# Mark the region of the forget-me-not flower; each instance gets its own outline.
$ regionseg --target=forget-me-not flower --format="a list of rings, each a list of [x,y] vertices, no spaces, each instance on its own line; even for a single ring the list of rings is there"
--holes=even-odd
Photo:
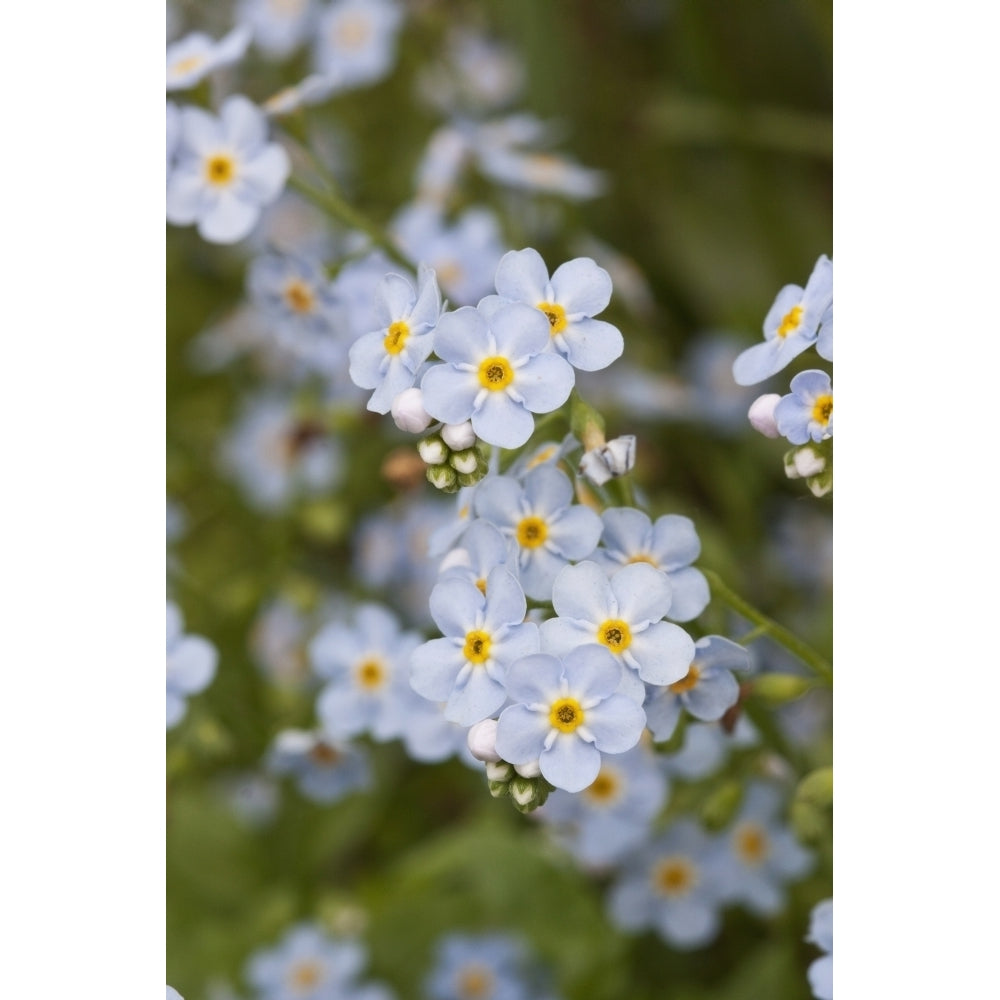
[[[516,574],[516,565],[507,566],[508,547],[502,534],[492,523],[483,519],[475,519],[463,535],[459,546],[451,550],[441,563],[441,578],[464,578],[473,583],[485,594],[489,573],[498,566],[503,566]]]
[[[202,80],[213,70],[236,61],[243,56],[250,42],[252,33],[250,27],[239,25],[217,42],[202,32],[194,32],[166,47],[166,89],[170,91],[190,88]]]
[[[672,684],[686,676],[695,653],[694,642],[684,629],[673,623],[662,621],[670,606],[671,592],[669,581],[663,573],[643,563],[626,566],[609,578],[596,563],[587,560],[574,566],[567,566],[556,577],[552,591],[552,603],[558,617],[547,620],[541,627],[542,649],[562,656],[580,644],[596,644],[609,652],[619,666],[621,690],[640,705],[646,693],[643,682],[655,685]]]
[[[529,597],[544,601],[550,598],[553,581],[569,561],[581,559],[591,554],[600,536],[601,524],[599,516],[588,507],[572,503],[574,493],[572,482],[561,470],[551,465],[539,465],[526,474],[523,483],[509,476],[498,476],[482,481],[473,501],[475,514],[493,523],[507,539],[521,584]]]
[[[367,788],[371,782],[371,772],[367,752],[363,746],[334,741],[327,733],[290,729],[278,733],[266,761],[267,769],[273,774],[291,777],[304,796],[319,803],[328,804],[338,801],[353,791]]]
[[[522,657],[507,670],[506,685],[512,704],[499,715],[495,750],[504,760],[516,766],[538,762],[541,775],[555,787],[576,793],[593,783],[599,774],[603,754],[622,754],[637,744],[645,726],[645,714],[633,700],[617,693],[621,672],[613,656],[597,644],[577,647],[561,659],[546,652]]]
[[[700,555],[701,543],[691,518],[670,514],[661,516],[654,522],[642,511],[629,507],[612,507],[602,513],[603,531],[600,546],[590,557],[610,575],[627,565],[644,562],[666,574],[671,584],[671,599],[668,617],[675,621],[686,622],[698,617],[708,604],[710,599],[708,583],[703,573],[690,564]]]
[[[186,106],[181,109],[181,133],[175,165],[167,181],[166,220],[175,225],[197,224],[199,235],[211,242],[225,244],[234,243],[248,235],[257,223],[263,207],[275,201],[283,189],[291,168],[290,159],[282,146],[268,141],[266,116],[243,95],[233,95],[224,101],[217,117],[198,107]]]
[[[747,349],[738,356],[733,365],[733,376],[738,385],[753,385],[763,381],[784,368],[789,362],[816,342],[820,323],[832,303],[832,261],[824,255],[818,259],[805,288],[795,285],[786,285],[779,293],[767,315],[763,325],[765,341]]]
[[[166,728],[170,729],[179,723],[186,713],[186,698],[205,689],[215,676],[219,651],[205,637],[183,633],[183,618],[179,608],[170,600],[166,604]]]
[[[604,310],[610,302],[612,283],[609,273],[590,258],[577,258],[559,266],[550,278],[541,254],[531,248],[507,253],[498,266],[495,281],[497,292],[502,298],[527,304],[539,310],[548,322],[552,347],[575,368],[584,371],[596,371],[605,368],[623,354],[623,337],[617,327],[592,317]]]
[[[434,331],[441,311],[441,298],[434,271],[421,266],[416,291],[407,279],[396,274],[386,274],[375,293],[376,318],[380,328],[364,335],[353,344],[349,353],[351,379],[360,387],[375,390],[366,405],[369,410],[380,413],[389,413],[394,398],[402,391],[413,386],[421,366],[435,347]]]
[[[315,67],[321,74],[336,76],[342,90],[375,83],[390,71],[395,55],[395,40],[403,18],[403,10],[396,0],[336,0],[323,10],[316,27],[313,59]]]
[[[539,651],[538,626],[524,620],[526,608],[524,592],[516,579],[501,566],[489,573],[485,593],[467,579],[445,579],[435,586],[430,595],[430,611],[444,637],[428,641],[414,651],[411,661],[411,685],[419,694],[433,701],[446,701],[445,718],[467,727],[490,716],[502,706],[507,697],[505,681],[508,666],[521,657]]]
[[[833,435],[833,395],[832,384],[829,374],[820,370],[812,369],[799,373],[790,382],[791,393],[782,397],[774,409],[774,418],[779,432],[794,445],[802,445],[810,441],[819,442]]]
[[[240,0],[237,9],[241,22],[246,24],[253,30],[253,45],[267,56],[276,59],[281,59],[289,55],[309,37],[317,14],[317,0]]]
[[[820,948],[826,953],[812,962],[807,971],[810,987],[816,1000],[833,1000],[832,982],[833,976],[833,898],[817,903],[811,914],[809,932],[806,940]]]
[[[648,727],[656,740],[667,740],[672,736],[683,707],[695,718],[705,721],[719,720],[739,699],[739,683],[730,671],[750,669],[749,655],[744,647],[720,636],[713,635],[701,638],[695,644],[694,658],[685,677],[665,687],[649,688],[644,706],[647,715]]]
[[[517,940],[505,934],[492,934],[476,936],[450,933],[439,942],[435,962],[425,984],[426,996],[432,1000],[528,1000],[533,994],[529,993],[522,969],[525,959],[524,949]]]

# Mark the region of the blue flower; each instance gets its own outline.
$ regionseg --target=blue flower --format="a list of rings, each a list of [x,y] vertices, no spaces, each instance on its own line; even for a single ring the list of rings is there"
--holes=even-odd
[[[202,636],[183,634],[183,619],[179,608],[169,600],[166,604],[166,728],[170,729],[182,720],[186,712],[186,698],[205,689],[211,682],[216,672],[218,653],[214,645]]]
[[[463,535],[458,546],[450,551],[440,564],[441,579],[462,578],[473,583],[485,594],[490,571],[499,566],[506,566],[508,547],[502,534],[492,523],[484,519],[475,519]]]
[[[524,949],[516,939],[504,934],[494,934],[477,936],[452,934],[445,937],[439,942],[434,966],[425,983],[426,995],[433,1000],[530,1000],[531,996],[522,969],[525,960]]]
[[[410,657],[421,641],[417,633],[401,632],[397,618],[388,609],[376,604],[363,604],[356,612],[351,626],[334,622],[323,627],[310,643],[309,652],[315,674],[328,681],[317,700],[316,711],[325,731],[335,739],[349,738],[367,732],[380,742],[399,736],[404,724],[403,693],[408,687],[408,670]]]
[[[793,444],[802,445],[810,441],[819,442],[832,436],[833,406],[832,382],[828,373],[812,369],[799,373],[790,382],[791,393],[782,397],[775,408],[774,415],[778,431]]]
[[[833,307],[832,302],[820,322],[819,331],[816,346],[817,353],[826,360],[833,362]]]
[[[316,0],[239,0],[238,9],[239,19],[253,30],[253,45],[269,58],[282,59],[288,56],[304,42],[313,28],[317,11]]]
[[[375,83],[390,71],[395,55],[395,40],[403,18],[403,10],[395,0],[337,0],[322,12],[315,33],[314,64],[320,73],[336,77],[342,90]]]
[[[812,962],[807,972],[810,987],[816,1000],[833,1000],[832,982],[833,976],[833,898],[818,903],[812,911],[809,932],[806,940],[823,950],[826,954]]]
[[[166,89],[170,91],[191,88],[216,69],[235,62],[243,56],[251,40],[252,32],[248,26],[240,24],[218,42],[201,32],[193,32],[181,39],[168,45],[166,51]]]
[[[666,942],[680,949],[689,949],[707,946],[716,936],[720,928],[720,912],[723,904],[721,876],[717,862],[717,839],[705,834],[693,821],[682,819],[671,825],[665,833],[631,859],[612,888],[608,898],[609,914],[616,925],[631,932],[653,927]]]
[[[444,637],[431,640],[415,650],[411,660],[411,685],[419,694],[433,701],[446,701],[445,718],[467,727],[491,716],[506,700],[505,676],[510,663],[539,649],[537,625],[524,621],[526,606],[524,594],[517,580],[501,567],[490,572],[485,594],[466,579],[446,579],[435,586],[430,597],[430,611]]]
[[[585,866],[601,867],[617,863],[633,850],[646,841],[652,822],[667,801],[669,782],[657,756],[642,742],[622,754],[603,758],[596,780],[576,795],[557,788],[535,815],[553,829],[556,838]]]
[[[588,560],[561,570],[553,585],[552,604],[558,616],[543,623],[541,633],[544,650],[561,656],[580,644],[597,644],[611,653],[618,666],[622,691],[641,705],[646,694],[643,682],[658,685],[672,684],[686,676],[695,652],[694,642],[680,626],[661,620],[670,607],[671,593],[668,577],[652,567],[642,563],[626,566],[609,578],[597,564]]]
[[[820,324],[832,303],[832,261],[824,255],[819,258],[804,289],[796,285],[786,285],[779,293],[764,321],[765,342],[747,349],[738,356],[733,365],[734,380],[741,385],[754,385],[782,370],[789,362],[816,342]]]
[[[603,529],[600,546],[590,557],[610,575],[627,565],[635,563],[647,563],[667,575],[671,588],[671,598],[668,616],[672,621],[691,621],[703,612],[710,599],[708,583],[702,572],[689,565],[700,555],[701,543],[691,519],[680,515],[662,515],[654,524],[644,512],[630,507],[606,509],[602,515]]]
[[[375,300],[379,329],[366,334],[354,343],[350,350],[350,377],[358,386],[375,390],[367,405],[368,409],[380,413],[388,413],[394,398],[402,391],[414,385],[421,366],[434,348],[434,329],[438,322],[441,306],[441,297],[433,269],[420,267],[416,292],[406,279],[396,274],[386,274],[376,291]]]
[[[573,388],[575,377],[571,366],[559,356],[547,352],[550,328],[542,313],[517,302],[497,309],[489,319],[472,307],[464,307],[440,317],[435,340],[435,351],[446,363],[432,366],[423,377],[424,408],[432,417],[454,425],[470,419],[478,438],[506,449],[523,446],[534,430],[533,413],[547,413],[563,405]]]
[[[812,866],[812,854],[800,845],[790,830],[780,823],[777,817],[783,806],[783,797],[776,787],[755,781],[746,788],[743,805],[726,834],[727,850],[720,865],[724,873],[725,897],[727,902],[740,902],[757,915],[768,916],[779,912],[784,903],[784,882],[804,877]]]
[[[695,718],[705,721],[716,721],[739,699],[739,684],[730,670],[746,670],[750,667],[749,655],[743,647],[720,636],[706,636],[695,642],[695,656],[685,677],[669,686],[649,690],[644,706],[650,730],[656,740],[668,740],[673,733],[683,707]]]
[[[562,659],[543,653],[523,657],[509,668],[505,685],[513,704],[500,713],[495,751],[506,761],[518,766],[538,762],[542,776],[557,788],[577,793],[593,783],[600,770],[603,754],[621,754],[637,744],[645,726],[645,714],[633,700],[616,693],[620,679],[620,668],[607,650],[595,645],[576,647]]]
[[[576,368],[583,371],[595,371],[606,368],[623,353],[623,336],[616,326],[592,318],[604,310],[610,302],[612,283],[609,273],[590,258],[577,258],[561,265],[550,278],[544,261],[536,250],[528,248],[506,254],[498,266],[495,281],[497,292],[503,299],[525,303],[538,309],[547,319],[552,346]]]
[[[522,483],[509,476],[490,477],[480,482],[472,504],[476,515],[493,523],[507,539],[512,553],[511,558],[526,594],[533,599],[546,601],[550,598],[552,585],[558,573],[569,561],[584,558],[592,553],[600,537],[601,523],[599,516],[588,507],[572,503],[574,492],[571,480],[555,466],[540,465],[527,473]]]
[[[272,774],[291,776],[302,794],[313,801],[328,804],[340,800],[351,792],[369,787],[371,780],[370,768],[367,754],[362,747],[338,742],[321,733],[290,729],[279,733],[268,755],[266,765]]]
[[[267,122],[262,112],[245,96],[235,95],[226,99],[217,118],[201,108],[186,105],[180,112],[181,131],[176,162],[168,180],[166,210],[167,221],[175,225],[197,224],[199,234],[209,242],[225,244],[234,243],[247,236],[257,223],[263,207],[275,201],[283,189],[291,168],[288,155],[281,145],[267,142]]]

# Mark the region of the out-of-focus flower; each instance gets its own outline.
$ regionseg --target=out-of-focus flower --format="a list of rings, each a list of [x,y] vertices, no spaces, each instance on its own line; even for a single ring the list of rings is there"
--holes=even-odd
[[[833,899],[828,899],[816,904],[811,915],[809,932],[806,940],[814,944],[826,953],[812,962],[807,971],[810,987],[816,1000],[833,1000],[832,982],[833,976]]]
[[[166,728],[170,729],[182,720],[186,712],[186,698],[200,692],[210,684],[215,675],[218,659],[218,652],[215,646],[204,637],[183,633],[183,618],[179,608],[169,600],[166,604]]]
[[[515,939],[504,934],[474,936],[451,933],[439,942],[434,966],[425,983],[426,995],[433,1000],[529,1000],[532,995],[522,970],[525,958],[523,946]]]
[[[237,8],[239,20],[253,31],[253,44],[268,57],[281,60],[293,52],[311,35],[319,8],[316,0],[240,0]]]
[[[251,31],[246,25],[239,25],[218,42],[203,33],[194,32],[166,47],[166,90],[171,91],[191,88],[217,68],[237,61],[243,56],[251,40]]]
[[[320,15],[315,32],[313,59],[317,71],[323,75],[336,76],[339,88],[347,89],[372,84],[388,74],[395,59],[396,37],[403,19],[403,8],[394,0],[335,0]]]
[[[317,802],[328,804],[338,801],[352,792],[370,787],[371,773],[367,752],[361,746],[340,742],[321,732],[288,729],[279,733],[267,757],[266,765],[271,774],[291,777],[303,795]]]

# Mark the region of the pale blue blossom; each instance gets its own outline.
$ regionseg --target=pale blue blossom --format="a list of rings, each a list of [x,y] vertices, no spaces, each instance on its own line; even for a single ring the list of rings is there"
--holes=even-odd
[[[810,441],[819,442],[833,436],[833,395],[832,384],[829,374],[820,370],[812,369],[799,373],[790,382],[791,393],[782,397],[774,409],[774,416],[778,430],[791,444],[802,445]]]
[[[166,90],[171,91],[192,88],[214,70],[237,61],[243,56],[251,40],[251,31],[246,25],[239,25],[217,42],[202,32],[194,32],[168,45],[166,51]]]
[[[172,602],[166,601],[166,728],[170,729],[179,723],[186,713],[188,697],[204,690],[214,678],[218,660],[218,652],[215,646],[202,636],[184,633],[182,611]]]
[[[445,363],[432,366],[421,379],[424,409],[434,418],[454,425],[470,420],[478,438],[507,449],[523,446],[534,430],[534,413],[547,413],[560,407],[568,398],[574,383],[573,369],[560,356],[545,352],[549,341],[548,324],[542,313],[521,304],[510,304],[499,309],[488,319],[471,306],[441,316],[435,336],[434,350]]]
[[[237,9],[240,21],[252,29],[254,46],[267,56],[276,59],[282,59],[290,55],[304,43],[314,29],[319,8],[317,0],[240,0]]]
[[[508,564],[508,547],[502,534],[492,523],[483,519],[476,519],[469,525],[457,547],[451,550],[441,563],[441,579],[461,578],[473,583],[485,594],[489,573],[498,566],[502,566],[517,575],[516,563]]]
[[[342,90],[372,84],[388,74],[395,60],[397,35],[404,16],[403,8],[394,0],[334,0],[320,15],[314,34],[313,63],[319,73],[338,77]]]
[[[335,740],[323,733],[294,729],[288,729],[278,733],[265,762],[269,773],[291,777],[302,794],[313,801],[328,804],[338,801],[352,792],[368,788],[371,783],[371,771],[367,752],[364,747]]]
[[[709,603],[710,595],[707,580],[702,572],[691,565],[700,555],[701,544],[692,519],[679,515],[663,515],[654,522],[642,511],[629,507],[613,507],[602,513],[603,530],[600,547],[590,557],[610,575],[627,565],[645,562],[666,574],[671,586],[671,602],[667,617],[675,621],[686,622],[698,617]]]
[[[596,371],[606,368],[623,353],[624,345],[622,334],[617,327],[592,317],[604,310],[610,302],[612,284],[610,274],[589,258],[577,258],[559,266],[550,279],[544,260],[536,250],[528,248],[506,254],[498,266],[495,279],[497,293],[504,299],[524,303],[537,309],[544,315],[549,326],[551,346],[575,368],[585,371]]]
[[[504,569],[498,567],[489,574],[485,594],[466,579],[445,579],[436,585],[430,595],[430,612],[444,637],[428,641],[415,650],[411,662],[411,685],[419,694],[433,701],[446,702],[445,718],[467,727],[491,716],[507,701],[506,676],[510,663],[538,650],[538,630],[536,624],[524,622],[526,599],[518,581]]]
[[[225,100],[217,117],[199,107],[185,106],[180,111],[181,132],[175,164],[167,181],[166,220],[175,225],[197,224],[199,234],[209,242],[227,244],[236,242],[249,234],[259,220],[263,207],[275,201],[283,189],[291,168],[290,159],[282,146],[267,140],[267,121],[260,109],[244,96],[234,95]]]
[[[654,685],[667,685],[685,678],[695,654],[694,642],[681,626],[661,620],[670,608],[671,590],[667,576],[643,562],[626,566],[609,578],[596,563],[588,560],[561,570],[553,584],[551,601],[558,617],[545,621],[541,627],[542,649],[562,656],[581,644],[596,644],[610,653],[618,666],[621,691],[641,705],[646,695],[644,682]]]
[[[475,515],[493,523],[507,539],[520,581],[527,595],[536,600],[549,600],[555,578],[568,562],[590,556],[602,531],[600,517],[588,507],[572,503],[574,495],[573,484],[567,476],[555,466],[542,464],[525,474],[523,483],[509,476],[491,477],[481,482],[473,501]]]
[[[816,344],[817,353],[823,358],[831,362],[833,361],[833,306],[832,302],[820,322],[819,331]]]
[[[545,653],[524,656],[507,669],[506,686],[512,704],[499,715],[495,752],[514,766],[537,762],[542,776],[555,787],[576,793],[591,785],[598,776],[604,754],[622,754],[637,744],[645,727],[645,714],[633,700],[617,693],[621,672],[612,654],[595,644],[576,648],[561,658]]]
[[[739,684],[731,670],[749,670],[750,662],[746,649],[736,643],[717,635],[702,637],[695,644],[694,658],[685,677],[665,687],[649,688],[644,706],[647,715],[648,727],[657,741],[667,740],[673,735],[683,707],[695,718],[704,721],[719,720],[739,699]]]
[[[806,940],[827,953],[811,962],[807,972],[810,987],[816,1000],[833,1000],[833,898],[819,902],[814,908],[811,914],[809,932]]]
[[[386,274],[375,293],[377,329],[367,333],[353,344],[349,351],[351,379],[360,387],[375,390],[367,404],[367,409],[380,413],[389,413],[394,398],[402,391],[414,385],[423,364],[434,348],[434,332],[441,310],[441,297],[433,269],[420,267],[416,291],[407,279],[396,274]]]
[[[524,949],[520,942],[509,935],[496,933],[476,936],[455,933],[445,936],[438,944],[433,967],[426,980],[425,992],[429,1000],[531,1000],[535,994],[529,990],[523,969],[526,957]]]
[[[779,293],[765,319],[763,326],[765,341],[747,349],[738,356],[733,365],[733,377],[739,385],[752,385],[761,382],[786,367],[790,361],[816,343],[820,324],[832,304],[832,261],[824,255],[818,259],[805,288],[795,285],[786,285]]]

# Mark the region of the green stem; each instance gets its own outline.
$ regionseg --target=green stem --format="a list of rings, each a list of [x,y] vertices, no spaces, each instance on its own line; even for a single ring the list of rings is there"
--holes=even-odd
[[[396,263],[416,273],[418,267],[402,253],[379,226],[355,209],[338,194],[329,190],[324,191],[315,188],[293,175],[288,182],[289,186],[332,216],[350,228],[364,232],[374,244],[380,248]]]
[[[828,683],[833,686],[833,676],[832,665],[811,647],[787,629],[771,619],[755,608],[728,587],[714,570],[703,569],[713,593],[733,610],[756,626],[751,635],[766,634],[783,646]]]

